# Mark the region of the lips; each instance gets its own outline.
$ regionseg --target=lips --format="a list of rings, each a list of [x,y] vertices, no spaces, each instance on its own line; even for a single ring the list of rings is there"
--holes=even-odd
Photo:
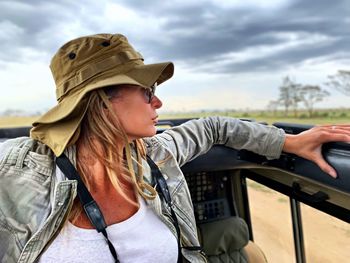
[[[152,118],[152,121],[156,124],[158,121],[158,114],[156,117]]]

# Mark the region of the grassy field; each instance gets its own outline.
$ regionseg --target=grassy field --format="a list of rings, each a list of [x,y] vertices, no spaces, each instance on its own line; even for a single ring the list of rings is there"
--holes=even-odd
[[[303,111],[299,111],[295,117],[293,113],[289,113],[286,117],[283,112],[279,111],[275,113],[263,111],[251,111],[247,112],[239,111],[210,111],[192,112],[184,113],[164,114],[160,115],[161,119],[184,118],[204,117],[209,116],[214,116],[214,115],[248,119],[254,120],[260,122],[265,122],[271,124],[278,122],[294,123],[319,125],[320,124],[350,124],[350,109],[329,109],[325,110],[319,110],[315,113],[313,117],[309,117],[307,113]]]
[[[350,124],[350,108],[348,109],[336,109],[318,110],[312,118],[308,116],[307,112],[299,111],[295,117],[293,113],[290,113],[286,116],[280,111],[274,113],[265,111],[207,111],[193,112],[181,113],[161,114],[160,119],[194,118],[210,116],[226,116],[238,118],[242,118],[254,120],[260,122],[265,122],[269,124],[272,124],[276,122],[297,123],[304,124],[311,124],[315,125],[320,124]],[[11,127],[30,126],[32,122],[38,118],[38,116],[24,117],[8,117],[0,116],[0,127]]]

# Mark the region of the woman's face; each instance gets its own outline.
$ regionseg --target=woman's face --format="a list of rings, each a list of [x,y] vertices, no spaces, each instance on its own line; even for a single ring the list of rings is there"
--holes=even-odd
[[[113,108],[119,119],[119,120],[130,140],[138,139],[139,138],[152,136],[156,134],[156,128],[155,126],[158,121],[158,115],[156,111],[158,109],[162,106],[161,100],[148,90],[136,85],[120,85],[117,89],[117,95],[110,98]]]

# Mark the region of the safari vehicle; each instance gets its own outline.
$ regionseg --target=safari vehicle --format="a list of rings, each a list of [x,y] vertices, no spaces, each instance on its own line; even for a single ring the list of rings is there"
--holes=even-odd
[[[201,242],[203,249],[209,257],[209,262],[295,262],[299,263],[310,262],[349,262],[350,254],[347,243],[350,239],[350,144],[342,143],[331,143],[323,146],[323,153],[326,159],[336,170],[339,178],[335,179],[324,173],[314,164],[299,157],[289,154],[282,154],[279,160],[270,160],[245,150],[236,150],[227,148],[223,146],[215,146],[207,153],[199,157],[182,167],[188,185],[190,189]],[[0,141],[10,138],[29,135],[29,127],[8,129],[0,129]],[[312,126],[281,123],[273,123],[278,127],[284,129],[287,133],[296,134]],[[161,120],[158,132],[162,132],[166,127],[179,125],[189,119]]]

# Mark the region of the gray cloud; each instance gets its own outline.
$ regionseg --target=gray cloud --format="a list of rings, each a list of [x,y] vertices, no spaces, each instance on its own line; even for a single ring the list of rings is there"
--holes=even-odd
[[[218,57],[222,58],[225,54],[242,52],[249,48],[253,50],[262,46],[270,46],[272,50],[278,45],[288,45],[291,40],[287,37],[277,37],[283,34],[291,34],[306,41],[317,36],[323,38],[323,42],[308,45],[300,40],[300,44],[275,53],[263,58],[250,58],[242,62],[224,64],[222,68],[217,64],[211,70],[210,66],[205,68],[209,71],[222,72],[268,70],[287,67],[294,63],[301,63],[306,60],[327,57],[337,59],[341,53],[343,59],[350,59],[350,54],[347,43],[350,43],[350,23],[349,19],[350,5],[348,1],[300,1],[291,1],[289,5],[273,11],[248,8],[223,8],[209,4],[202,3],[171,7],[163,2],[159,2],[154,5],[142,6],[140,8],[168,18],[168,22],[163,25],[163,31],[166,36],[173,38],[173,42],[164,44],[156,38],[148,43],[149,46],[158,46],[154,54],[165,58],[169,57],[185,63],[190,67],[209,63],[216,62]],[[125,3],[134,8],[138,8],[137,1],[129,1]]]
[[[139,39],[137,48],[143,50],[145,57],[149,56],[159,59],[173,60],[181,63],[189,68],[197,67],[208,72],[217,72],[222,73],[271,70],[289,67],[294,64],[299,64],[310,59],[350,59],[350,54],[347,43],[350,43],[350,4],[347,0],[330,2],[326,0],[312,1],[292,1],[288,4],[272,10],[255,7],[223,7],[208,1],[194,2],[186,1],[182,4],[172,4],[168,1],[150,1],[124,0],[123,4],[136,12],[141,17],[152,17],[160,22],[157,35],[147,35],[149,32],[139,32],[131,37]],[[60,31],[62,25],[66,23],[81,23],[87,32],[97,32],[104,31],[102,21],[95,21],[96,17],[103,14],[104,2],[98,4],[93,1],[85,1],[84,6],[73,1],[62,0],[52,3],[42,0],[30,1],[36,4],[28,4],[24,1],[0,1],[0,26],[9,29],[0,34],[0,60],[4,61],[13,60],[23,61],[26,57],[26,48],[47,54],[51,54],[64,42],[71,36]],[[245,59],[238,61],[229,61],[220,65],[220,60],[233,53],[237,54],[249,52],[249,56]],[[262,48],[273,50],[265,55],[259,53]],[[119,29],[117,25],[110,25],[109,29]],[[320,42],[311,43],[313,38],[319,38]],[[297,41],[295,45],[290,45],[293,40]],[[285,49],[275,49],[284,45]],[[126,33],[130,30],[126,28]]]
[[[37,53],[37,56],[51,54],[62,44],[62,41],[65,37],[65,32],[61,32],[61,26],[65,23],[74,23],[74,21],[83,23],[88,22],[90,14],[84,13],[84,9],[79,5],[73,1],[62,0],[58,1],[53,1],[37,0],[28,2],[24,0],[0,1],[0,29],[2,29],[0,33],[0,60],[3,62],[22,62],[28,59],[28,53],[32,52]],[[85,1],[87,5],[95,11],[99,9],[93,5],[94,1]]]
[[[277,53],[264,59],[268,65],[272,59],[283,62],[288,66],[292,62],[302,62],[303,60],[340,52],[345,52],[349,55],[348,49],[343,43],[349,43],[349,28],[343,21],[344,17],[337,19],[317,15],[315,16],[294,17],[293,9],[281,10],[281,13],[277,16],[262,17],[258,14],[249,18],[247,22],[242,22],[238,28],[230,27],[230,16],[227,15],[228,19],[222,28],[233,28],[226,34],[221,37],[225,39],[210,39],[209,43],[214,47],[219,47],[216,49],[212,48],[212,53],[206,54],[209,60],[222,52],[240,52],[248,47],[252,48],[264,45],[270,45],[272,49],[278,44],[288,44],[289,39],[278,39],[275,35],[281,33],[291,33],[302,36],[306,40],[317,34],[331,38],[337,38],[336,41],[327,43],[327,49],[323,45],[319,46],[315,43],[312,48],[302,45],[288,49],[283,52]],[[249,70],[254,70],[256,61],[254,60],[248,60],[239,66],[245,66]],[[201,55],[201,52],[198,53],[188,50],[192,56]],[[190,40],[197,43],[207,43],[205,40],[201,42],[198,40]],[[303,53],[303,57],[298,55]]]

